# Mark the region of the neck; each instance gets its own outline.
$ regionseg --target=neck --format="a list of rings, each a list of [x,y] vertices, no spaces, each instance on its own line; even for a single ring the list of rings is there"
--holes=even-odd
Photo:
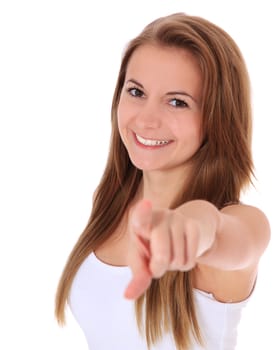
[[[161,171],[143,172],[143,178],[142,183],[140,187],[140,198],[144,198],[150,200],[154,207],[161,208],[168,208],[179,193],[187,179],[188,175],[188,171],[185,170],[184,172],[172,171]]]

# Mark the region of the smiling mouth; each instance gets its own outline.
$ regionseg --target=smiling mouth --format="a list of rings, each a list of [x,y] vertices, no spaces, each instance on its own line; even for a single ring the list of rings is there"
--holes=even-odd
[[[135,135],[137,141],[143,145],[148,146],[161,146],[169,144],[172,141],[170,140],[156,140],[146,139],[136,134]]]

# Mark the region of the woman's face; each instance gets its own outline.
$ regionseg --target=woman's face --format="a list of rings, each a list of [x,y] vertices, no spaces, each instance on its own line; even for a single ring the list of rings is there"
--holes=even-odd
[[[146,44],[141,46],[135,50],[128,64],[124,85],[122,90],[118,107],[118,124],[120,135],[132,162],[136,167],[144,171],[185,169],[189,159],[194,155],[201,145],[202,141],[202,122],[201,107],[202,75],[195,57],[191,53],[179,48],[150,45]]]

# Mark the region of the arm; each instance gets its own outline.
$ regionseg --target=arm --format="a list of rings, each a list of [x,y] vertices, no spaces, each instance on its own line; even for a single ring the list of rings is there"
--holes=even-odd
[[[243,269],[251,265],[256,265],[268,244],[270,237],[270,227],[267,219],[263,212],[256,208],[251,206],[241,205],[234,205],[226,207],[219,212],[211,203],[201,200],[189,202],[176,209],[187,217],[191,217],[199,222],[201,228],[200,231],[199,245],[196,262],[223,270],[236,270]]]
[[[153,209],[151,203],[141,200],[135,207],[129,221],[130,238],[131,245],[129,249],[128,263],[132,270],[133,278],[126,291],[125,295],[129,298],[137,298],[147,289],[152,279],[161,277],[166,271],[173,270],[188,271],[198,264],[225,271],[235,271],[255,268],[269,241],[270,235],[269,224],[264,214],[258,209],[250,206],[240,205],[229,206],[220,211],[208,201],[196,200],[188,202],[173,210],[166,209],[158,210]]]

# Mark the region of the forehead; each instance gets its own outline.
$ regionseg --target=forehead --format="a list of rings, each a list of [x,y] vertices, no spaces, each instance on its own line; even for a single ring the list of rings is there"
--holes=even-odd
[[[134,78],[142,83],[143,79],[149,82],[155,82],[155,79],[160,81],[162,83],[164,82],[171,85],[175,84],[175,87],[194,86],[194,88],[199,88],[202,83],[202,74],[196,58],[191,51],[182,48],[145,44],[137,48],[133,53],[128,63],[126,74],[126,79]]]

